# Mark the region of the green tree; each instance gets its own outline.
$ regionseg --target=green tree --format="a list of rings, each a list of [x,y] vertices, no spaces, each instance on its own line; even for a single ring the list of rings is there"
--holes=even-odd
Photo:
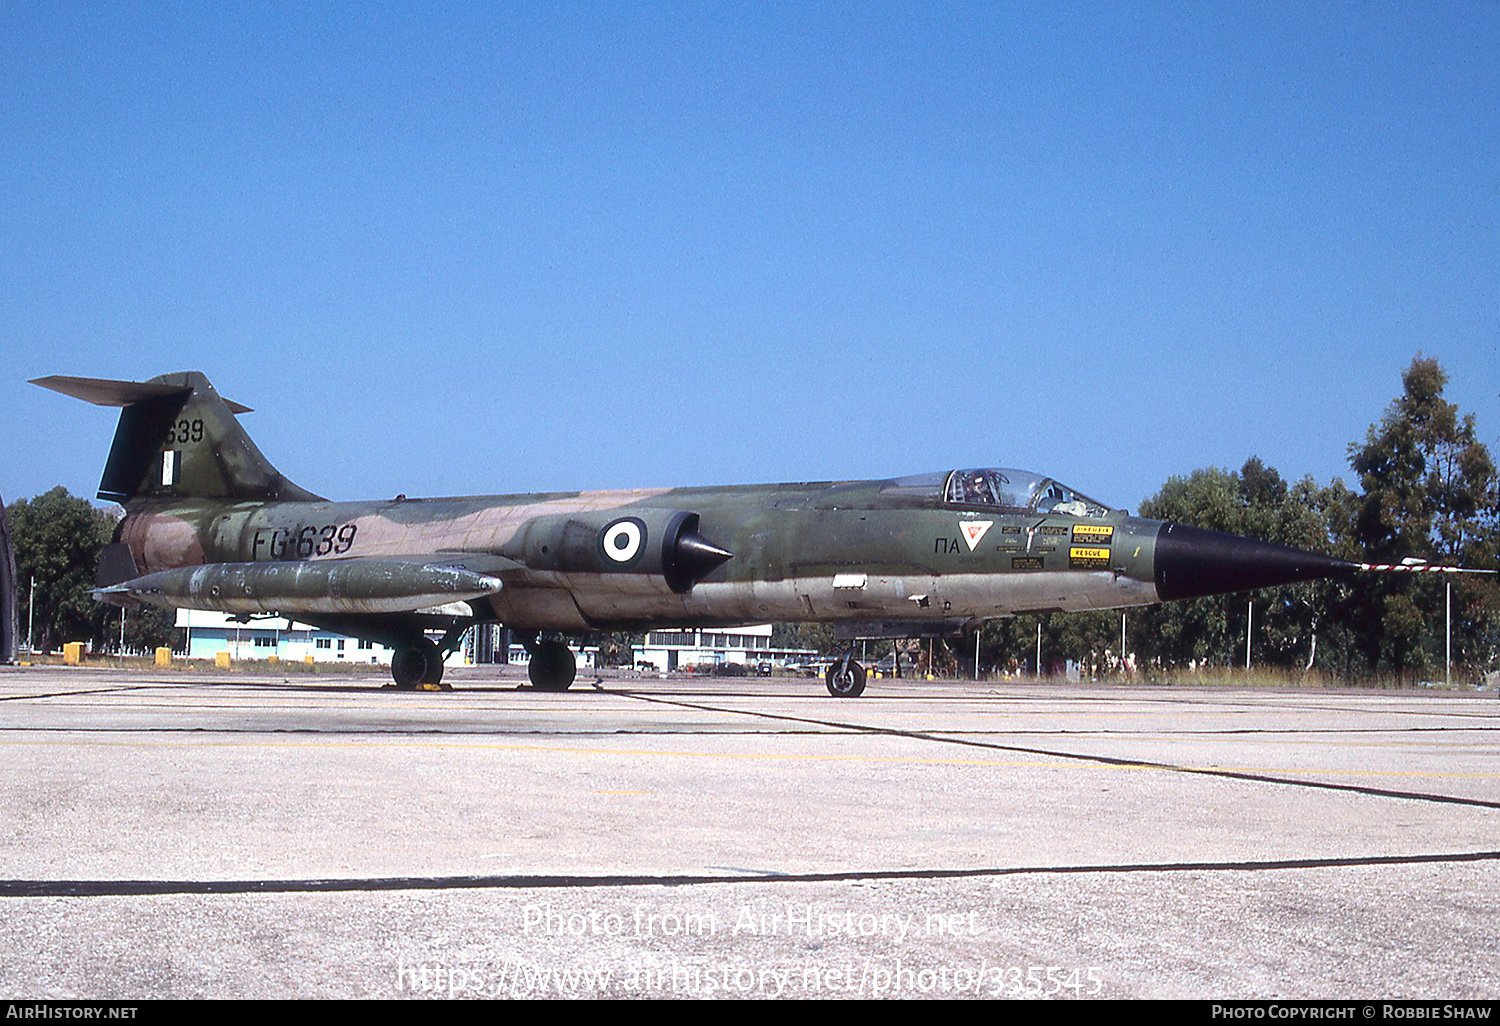
[[[127,610],[125,620],[124,650],[128,654],[151,654],[157,647],[167,647],[183,651],[186,639],[176,626],[176,610],[150,606]],[[105,649],[117,649],[120,644],[118,627],[120,610],[106,606]]]
[[[1252,662],[1294,668],[1311,668],[1317,657],[1319,635],[1332,627],[1342,597],[1335,582],[1313,582],[1270,589],[1250,595],[1214,596],[1153,607],[1131,618],[1130,647],[1159,665],[1239,665],[1244,658],[1247,620],[1253,602]],[[1140,507],[1142,515],[1314,551],[1334,551],[1338,533],[1349,520],[1352,495],[1340,481],[1322,487],[1309,477],[1289,485],[1277,470],[1252,455],[1236,473],[1219,468],[1200,469],[1185,477],[1173,477]]]
[[[1024,615],[987,621],[978,634],[981,669],[998,674],[1028,674],[1036,672],[1038,629],[1040,625],[1042,667],[1044,671],[1056,661],[1076,662],[1085,677],[1096,678],[1120,672],[1120,612],[1112,610],[1096,611]],[[959,641],[951,642],[961,677],[972,673],[975,635],[968,635]]]
[[[1316,666],[1338,675],[1348,671],[1343,658],[1348,649],[1343,612],[1349,591],[1346,581],[1324,580],[1272,589],[1265,594],[1255,643],[1264,661],[1290,668],[1312,669]],[[1298,548],[1349,558],[1353,556],[1346,532],[1357,497],[1339,479],[1321,487],[1309,476],[1290,486],[1268,539]],[[1333,643],[1320,646],[1320,638]]]
[[[66,641],[102,641],[106,609],[90,597],[101,550],[113,533],[114,519],[60,486],[32,499],[13,502],[8,509],[18,574],[18,589],[23,603],[31,596],[31,580],[35,579],[33,624],[35,648],[45,652]]]
[[[1231,625],[1224,598],[1216,596],[1166,604],[1144,610],[1134,619],[1132,635],[1142,654],[1151,662],[1171,666],[1193,663],[1223,666],[1231,656]],[[1141,516],[1210,529],[1238,533],[1242,520],[1241,483],[1237,475],[1219,468],[1204,468],[1184,477],[1174,476],[1140,506]]]
[[[981,667],[1000,673],[1035,672],[1035,651],[1038,623],[1051,618],[1032,615],[1025,615],[987,621],[976,635],[966,637],[960,642],[959,661],[970,672],[974,662],[974,643],[978,642]],[[1043,660],[1047,658],[1047,629],[1043,622]]]
[[[1363,444],[1350,444],[1348,461],[1362,483],[1363,495],[1348,528],[1366,560],[1391,563],[1408,558],[1479,567],[1494,567],[1500,540],[1500,495],[1495,464],[1487,447],[1477,439],[1474,418],[1443,398],[1448,377],[1436,360],[1418,354],[1402,376],[1403,389],[1378,424],[1372,425]],[[1384,575],[1359,582],[1347,610],[1355,628],[1367,666],[1401,673],[1430,670],[1443,662],[1441,629],[1444,582],[1433,576]],[[1456,632],[1460,658],[1479,668],[1494,666],[1500,646],[1500,619],[1495,581],[1487,575],[1458,575],[1453,582]]]
[[[832,625],[824,623],[781,623],[772,626],[771,646],[777,648],[810,649],[822,654],[833,654],[842,652],[848,645],[836,639]]]
[[[646,637],[645,632],[608,632],[595,635],[589,640],[598,646],[598,665],[602,667],[611,667],[618,666],[633,667],[635,663],[635,652],[644,645]]]
[[[1078,663],[1085,677],[1094,679],[1119,672],[1120,644],[1120,615],[1119,611],[1105,610],[1052,615],[1046,618],[1049,622],[1044,627],[1043,658],[1059,658]]]

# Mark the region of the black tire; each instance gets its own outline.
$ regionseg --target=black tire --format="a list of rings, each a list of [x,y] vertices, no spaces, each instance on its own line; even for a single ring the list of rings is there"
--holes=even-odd
[[[421,683],[425,685],[437,685],[441,683],[444,674],[445,664],[440,651],[434,646],[429,656],[426,673],[423,675]]]
[[[391,673],[397,688],[411,690],[426,682],[432,666],[436,663],[438,676],[441,677],[441,662],[435,645],[425,640],[422,644],[398,649],[392,654]]]
[[[537,646],[528,666],[528,676],[533,686],[539,690],[558,692],[566,691],[576,677],[576,659],[566,644],[559,642],[545,642]]]
[[[866,670],[857,662],[850,660],[841,672],[839,663],[830,666],[825,676],[826,687],[830,695],[837,698],[848,698],[859,697],[864,692],[867,678]]]

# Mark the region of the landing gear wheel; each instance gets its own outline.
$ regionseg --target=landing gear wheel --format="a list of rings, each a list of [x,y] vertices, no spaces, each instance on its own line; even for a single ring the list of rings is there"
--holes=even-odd
[[[859,697],[864,691],[868,674],[860,664],[852,660],[835,662],[827,672],[825,679],[827,690],[831,696],[839,698]]]
[[[565,643],[556,641],[538,643],[528,666],[528,676],[533,686],[539,690],[560,692],[568,689],[576,676],[576,659]]]
[[[417,645],[397,649],[392,656],[391,671],[397,689],[414,690],[424,685],[437,685],[441,680],[443,669],[441,654],[433,643],[425,639]]]

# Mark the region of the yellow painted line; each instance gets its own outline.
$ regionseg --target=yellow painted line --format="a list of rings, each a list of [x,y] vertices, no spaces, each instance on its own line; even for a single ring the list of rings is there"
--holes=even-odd
[[[990,717],[1055,717],[1069,719],[1079,712],[1075,704],[1089,700],[1049,696],[963,696],[951,699],[931,694],[932,699],[944,702],[942,708],[917,715],[942,719],[955,715]],[[1157,717],[1224,717],[1232,722],[1236,717],[1301,715],[1324,710],[1281,706],[1264,708],[1242,703],[1208,704],[1195,707],[1175,706],[1166,711],[1160,704],[1138,709],[1112,708],[1090,711],[1100,719]],[[120,691],[48,695],[51,704],[74,708],[103,707],[122,698],[135,704],[155,703],[155,707],[181,712],[209,709],[244,710],[240,702],[163,701],[163,695],[141,693],[154,688],[145,686],[121,686]],[[1500,713],[1429,710],[1385,710],[1359,706],[1351,711],[1420,718],[1467,719],[1482,722],[1500,722]],[[764,701],[784,701],[800,704],[811,695],[771,695],[747,705],[710,710],[664,706],[653,709],[656,714],[689,716],[711,711],[731,715],[760,711]],[[382,689],[372,689],[370,694],[328,694],[295,699],[296,704],[281,704],[269,707],[278,710],[315,710],[327,702],[363,703],[380,695]],[[444,697],[414,707],[424,710],[493,710],[492,702],[480,697],[459,697],[446,692]],[[532,700],[526,704],[506,705],[505,712],[572,712],[549,702]],[[372,712],[388,712],[392,707],[380,703],[361,707]],[[927,683],[906,679],[885,678],[887,683],[903,685]],[[634,706],[620,705],[597,710],[608,714]],[[899,696],[866,694],[871,701]],[[627,699],[631,696],[611,694],[607,697]],[[88,701],[64,701],[72,696]],[[1024,729],[1014,734],[1027,735]],[[28,700],[31,696],[16,696]]]
[[[920,758],[856,755],[819,755],[795,753],[704,752],[694,751],[582,748],[557,746],[415,742],[212,742],[183,745],[159,742],[138,744],[110,741],[78,740],[74,741],[0,741],[0,746],[74,747],[89,746],[176,749],[195,747],[226,749],[412,749],[528,752],[595,756],[706,759],[781,762],[838,762],[898,765],[966,766],[1000,768],[1076,768],[1167,771],[1212,774],[1232,773],[1270,775],[1487,780],[1500,779],[1500,773],[1451,772],[1217,765],[1179,766],[1128,762],[1113,764],[1060,755],[1043,760],[1013,760]]]
[[[1500,779],[1500,773],[1447,772],[1443,771],[1390,771],[1367,769],[1334,769],[1295,767],[1244,767],[1211,765],[1207,766],[1182,766],[1182,770],[1187,772],[1297,775],[1308,776],[1416,778],[1486,780]]]
[[[1446,743],[1429,735],[1417,734],[1388,735],[1383,739],[1359,740],[1339,740],[1335,730],[1315,737],[1299,738],[1281,738],[1274,735],[1155,735],[1144,734],[1116,735],[1082,732],[1065,735],[1067,741],[1113,742],[1126,743],[1145,741],[1169,743],[1173,742],[1260,744],[1287,746],[1293,745],[1348,748],[1375,748],[1379,749],[1421,747],[1434,753],[1465,750],[1500,750],[1500,742]],[[1039,743],[1059,739],[1058,735],[1018,733],[1005,735],[1020,738],[1033,738]],[[1451,728],[1456,733],[1466,728]]]
[[[243,742],[233,741],[174,744],[163,742],[146,742],[135,744],[119,741],[80,740],[76,741],[0,741],[0,747],[64,747],[99,746],[103,747],[177,749],[192,747],[219,749],[407,749],[501,751],[601,756],[702,758],[766,761],[846,762],[927,765],[962,765],[1008,767],[1047,767],[1057,765],[1052,761],[1035,761],[913,758],[855,755],[821,755],[790,753],[724,753],[689,751],[585,748],[553,746],[489,744],[459,744],[448,742]]]

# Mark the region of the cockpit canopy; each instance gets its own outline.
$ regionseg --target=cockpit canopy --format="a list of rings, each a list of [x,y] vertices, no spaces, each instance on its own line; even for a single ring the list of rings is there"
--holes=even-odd
[[[943,501],[959,505],[1019,509],[1030,512],[1063,514],[1078,517],[1099,517],[1111,512],[1108,507],[1052,479],[1027,471],[1010,468],[979,468],[953,471],[947,476]]]
[[[1109,507],[1050,478],[1028,471],[1011,468],[974,468],[898,479],[887,485],[885,492],[906,493],[916,499],[919,493],[926,493],[927,501],[973,508],[1086,517],[1102,517],[1112,512]]]

